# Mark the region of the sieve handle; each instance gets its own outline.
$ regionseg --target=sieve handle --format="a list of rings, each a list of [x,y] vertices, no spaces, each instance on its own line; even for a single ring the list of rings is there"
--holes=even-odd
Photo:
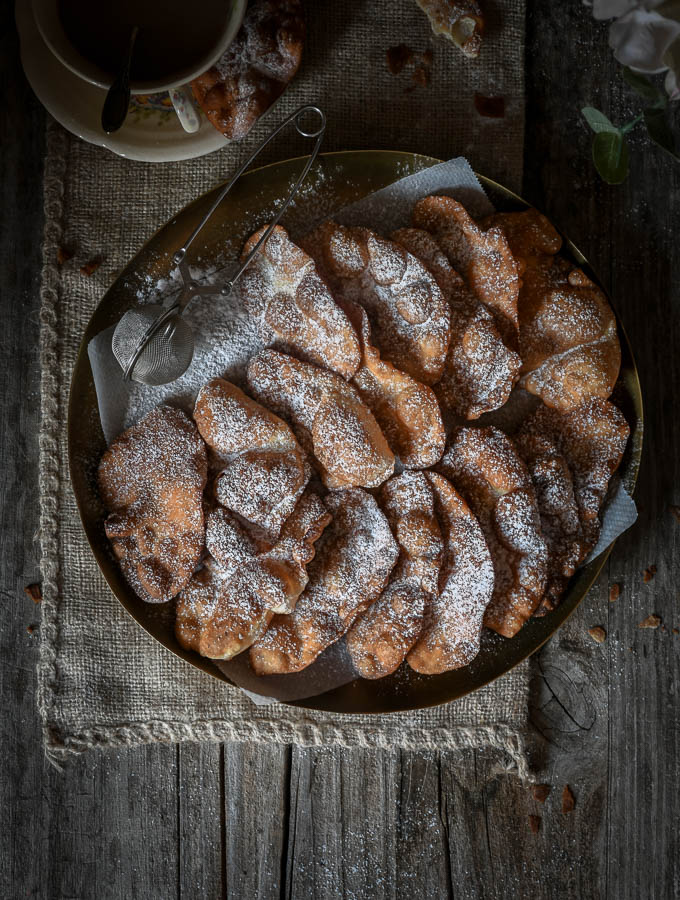
[[[285,212],[305,179],[319,152],[326,126],[326,116],[318,106],[309,104],[299,108],[289,116],[273,131],[265,139],[242,165],[224,188],[220,192],[210,208],[182,246],[173,256],[173,260],[178,267],[183,280],[185,289],[179,300],[179,312],[197,294],[216,292],[215,287],[197,284],[191,276],[186,259],[186,253],[191,245],[217,208],[230,191],[236,182],[273,138],[292,122],[300,135],[307,138],[315,139],[314,147],[298,179],[272,221],[233,276],[221,289],[222,294],[230,293],[234,285],[267,240]],[[318,123],[316,127],[304,127],[302,119],[310,114],[316,115]]]

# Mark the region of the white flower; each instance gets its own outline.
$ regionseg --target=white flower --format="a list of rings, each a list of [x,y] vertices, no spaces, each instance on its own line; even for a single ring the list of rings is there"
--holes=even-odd
[[[618,62],[637,71],[648,74],[667,72],[665,86],[671,100],[680,99],[680,0],[592,0],[593,15],[597,19],[614,19],[609,30],[609,43]]]

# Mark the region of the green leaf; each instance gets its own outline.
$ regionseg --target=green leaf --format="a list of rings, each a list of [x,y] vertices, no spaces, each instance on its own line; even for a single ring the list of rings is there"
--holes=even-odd
[[[644,111],[644,120],[650,137],[656,144],[660,146],[676,159],[680,159],[676,148],[674,136],[665,115],[663,110],[655,109],[651,108]]]
[[[608,132],[613,133],[618,133],[618,129],[608,118],[605,114],[593,107],[584,107],[581,111],[591,129],[596,133]]]
[[[624,181],[628,174],[629,162],[628,147],[622,134],[617,131],[616,133],[606,132],[597,133],[593,141],[592,153],[595,166],[602,179],[609,184],[618,184]]]
[[[622,73],[625,81],[648,103],[658,108],[664,108],[667,104],[667,96],[665,92],[652,83],[650,79],[646,77],[642,74],[634,71],[627,67],[623,67]]]

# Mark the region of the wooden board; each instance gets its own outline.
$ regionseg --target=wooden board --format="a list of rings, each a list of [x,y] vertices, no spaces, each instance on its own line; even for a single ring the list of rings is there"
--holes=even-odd
[[[533,5],[527,24],[527,110],[525,194],[567,233],[586,234],[583,248],[610,289],[636,350],[646,402],[647,442],[638,493],[641,520],[617,545],[606,574],[537,660],[531,717],[543,737],[540,778],[552,787],[545,805],[534,799],[531,788],[500,772],[497,758],[483,753],[451,754],[246,746],[181,745],[92,754],[69,762],[62,772],[44,762],[34,696],[38,636],[26,630],[40,615],[22,587],[37,580],[38,279],[40,260],[44,115],[21,74],[10,6],[3,7],[0,31],[0,296],[3,312],[1,425],[0,589],[4,614],[0,623],[0,810],[0,897],[65,898],[280,897],[421,898],[672,898],[680,893],[680,718],[678,710],[680,608],[678,604],[680,526],[668,507],[680,503],[678,395],[680,166],[634,131],[630,178],[622,187],[607,187],[597,179],[589,159],[590,137],[578,110],[592,101],[621,123],[639,112],[639,103],[622,83],[607,48],[606,27],[593,21],[586,6],[552,1]],[[568,782],[577,800],[574,812],[562,814],[560,794]],[[666,630],[636,627],[650,613],[661,615]],[[593,625],[604,625],[608,640],[596,645],[586,632]],[[620,600],[609,604],[609,586],[622,585]],[[655,563],[657,575],[645,584],[641,573]],[[529,829],[530,815],[542,817],[537,835]]]

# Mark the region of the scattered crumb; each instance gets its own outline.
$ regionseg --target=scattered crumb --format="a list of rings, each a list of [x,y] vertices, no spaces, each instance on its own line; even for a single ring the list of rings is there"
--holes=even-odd
[[[673,627],[672,629],[672,633],[676,635],[680,633],[680,631],[677,627]]]
[[[595,626],[588,629],[589,635],[598,643],[603,643],[606,639],[606,633],[605,629],[601,626]]]
[[[428,69],[421,65],[416,67],[413,73],[413,80],[420,86],[425,87],[429,84],[430,78],[430,73]]]
[[[568,785],[565,785],[562,795],[562,812],[566,814],[574,810],[575,808],[575,798],[573,793]]]
[[[533,785],[533,795],[536,800],[544,804],[549,795],[551,788],[551,786],[547,784],[542,784],[538,785]]]
[[[73,253],[65,248],[61,247],[57,247],[56,261],[58,266],[62,266],[66,262],[67,262],[73,257]]]
[[[541,817],[534,815],[529,815],[529,825],[531,830],[533,834],[537,834],[539,832],[541,824]]]
[[[36,604],[41,602],[42,598],[41,585],[36,583],[24,587],[24,591]]]
[[[411,48],[404,44],[400,44],[387,50],[386,56],[387,66],[391,74],[396,75],[400,73],[408,64],[414,56],[414,52]]]
[[[609,592],[609,602],[614,602],[619,599],[621,592],[621,585],[617,583],[612,585]]]
[[[656,565],[651,565],[643,572],[643,579],[644,583],[648,583],[652,580],[655,575],[657,571]]]
[[[644,620],[638,624],[638,628],[652,628],[656,629],[661,623],[661,618],[655,614],[651,614]]]
[[[505,114],[505,104],[504,97],[490,97],[475,93],[474,98],[474,104],[477,111],[480,116],[491,118],[504,118]]]
[[[98,269],[101,264],[102,259],[98,257],[91,260],[80,267],[80,271],[83,275],[90,276]]]
[[[671,512],[677,521],[680,523],[680,506],[674,505],[670,505],[669,508]]]
[[[26,629],[28,633],[29,634],[33,634],[35,630],[35,626],[31,624],[29,624]]]

